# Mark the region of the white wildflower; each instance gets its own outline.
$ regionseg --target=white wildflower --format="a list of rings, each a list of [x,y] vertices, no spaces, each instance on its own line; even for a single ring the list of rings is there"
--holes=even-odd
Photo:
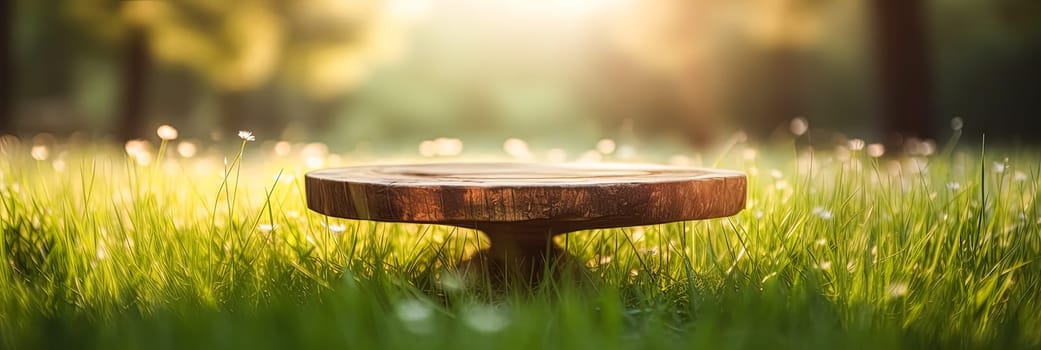
[[[550,149],[547,153],[546,157],[549,162],[558,163],[567,161],[567,153],[563,149],[555,148],[554,149]]]
[[[690,164],[690,158],[684,155],[680,155],[679,154],[671,156],[668,160],[668,164],[673,165],[681,166],[685,166]]]
[[[994,162],[993,165],[993,171],[996,173],[1002,173],[1004,172],[1006,168],[1006,164],[1002,162]]]
[[[160,139],[168,141],[173,140],[178,138],[178,130],[172,126],[164,124],[158,127],[156,132]]]
[[[638,242],[642,241],[645,236],[645,230],[641,227],[637,227],[632,230],[631,238],[633,242]]]
[[[531,156],[528,144],[523,140],[516,138],[508,138],[503,144],[503,149],[506,153],[512,157],[520,159],[525,159]]]
[[[867,146],[867,154],[871,157],[876,158],[881,157],[885,152],[885,148],[883,144],[877,143],[873,143]]]
[[[463,144],[462,140],[455,138],[438,138],[434,140],[437,147],[437,151],[438,155],[443,156],[454,156],[458,155],[462,152],[463,148]]]
[[[858,151],[862,150],[865,146],[865,141],[861,139],[857,138],[853,138],[855,139],[851,139],[846,143],[848,144],[848,148],[853,151]]]
[[[610,154],[614,152],[616,148],[616,142],[610,139],[602,139],[597,142],[596,146],[596,150],[601,153],[606,155]]]
[[[830,220],[833,216],[831,211],[826,209],[822,207],[816,207],[813,209],[813,213],[822,219],[826,220]]]
[[[789,127],[790,131],[796,136],[800,136],[804,134],[808,129],[808,122],[805,118],[799,117],[791,120]]]
[[[899,282],[895,282],[890,284],[887,288],[887,293],[890,298],[898,298],[904,296],[908,293],[909,289],[907,283]]]
[[[190,158],[194,156],[197,152],[197,147],[193,142],[184,141],[179,143],[177,147],[177,151],[180,156],[184,158]]]
[[[756,149],[750,148],[745,148],[742,152],[742,156],[744,160],[750,161],[756,159],[758,153]]]
[[[432,157],[436,156],[438,152],[438,148],[436,143],[432,140],[425,140],[420,143],[418,147],[418,151],[422,157]]]
[[[620,159],[629,159],[635,157],[637,152],[636,148],[632,145],[627,144],[623,144],[618,146],[615,152],[615,156]]]
[[[255,137],[252,132],[248,131],[239,131],[238,133],[238,137],[243,140],[246,141],[255,141]]]
[[[280,141],[275,144],[274,149],[275,154],[279,156],[287,156],[291,153],[292,149],[292,144],[287,141]]]
[[[587,261],[586,265],[591,268],[593,268],[610,263],[613,259],[613,257],[608,255],[609,256],[602,256],[598,258],[594,258]]]
[[[1014,174],[1014,180],[1022,182],[1022,181],[1026,181],[1028,179],[1028,175],[1025,173],[1021,171],[1016,171]]]
[[[40,161],[45,160],[49,157],[49,150],[47,146],[43,145],[34,145],[31,149],[30,153],[33,159]]]
[[[584,163],[594,163],[602,161],[602,154],[595,150],[588,150],[581,155],[577,161]]]
[[[956,182],[948,182],[946,186],[947,186],[948,189],[953,190],[958,190],[961,188],[960,183]]]
[[[819,268],[822,270],[829,270],[832,264],[830,261],[824,261],[819,264]]]

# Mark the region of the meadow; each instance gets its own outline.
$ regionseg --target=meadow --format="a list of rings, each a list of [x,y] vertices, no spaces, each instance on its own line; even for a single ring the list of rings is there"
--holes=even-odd
[[[557,242],[582,260],[591,272],[583,281],[555,279],[531,288],[501,288],[453,269],[454,263],[487,243],[476,231],[442,226],[361,222],[325,217],[305,208],[303,177],[308,168],[404,160],[364,154],[331,154],[324,145],[246,139],[226,147],[157,139],[117,145],[40,137],[26,140],[4,135],[0,149],[0,347],[15,349],[46,348],[237,348],[580,349],[679,348],[744,349],[1037,348],[1041,346],[1041,197],[1041,157],[1036,149],[947,142],[939,144],[911,141],[901,153],[853,139],[812,147],[802,138],[762,145],[736,142],[718,152],[657,157],[638,153],[625,160],[647,160],[742,170],[750,177],[747,208],[735,217],[569,234]]]

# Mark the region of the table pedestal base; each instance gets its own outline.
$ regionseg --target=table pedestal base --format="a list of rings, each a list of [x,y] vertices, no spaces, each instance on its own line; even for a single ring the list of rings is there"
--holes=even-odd
[[[487,277],[493,284],[500,285],[518,284],[532,286],[537,286],[549,277],[579,280],[587,278],[588,271],[582,266],[580,260],[553,242],[553,235],[550,230],[542,230],[520,227],[492,226],[494,227],[477,227],[489,238],[490,248],[479,252],[460,264],[470,274],[475,274],[479,277]]]

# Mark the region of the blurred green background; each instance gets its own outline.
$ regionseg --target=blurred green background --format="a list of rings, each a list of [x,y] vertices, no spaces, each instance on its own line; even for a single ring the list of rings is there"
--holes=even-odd
[[[256,0],[214,1],[0,0],[0,132],[31,136],[44,131],[62,138],[73,133],[116,141],[152,137],[157,126],[171,123],[184,137],[205,140],[233,137],[236,130],[251,130],[263,140],[322,141],[337,149],[414,147],[419,141],[442,137],[462,138],[471,144],[498,147],[509,137],[551,146],[591,145],[605,136],[626,143],[668,143],[696,147],[717,145],[739,130],[759,140],[789,132],[789,120],[803,116],[817,132],[835,131],[897,145],[904,137],[944,138],[954,117],[961,118],[970,137],[986,132],[989,140],[1037,143],[1041,112],[1041,2],[1034,0],[745,0],[383,0]]]

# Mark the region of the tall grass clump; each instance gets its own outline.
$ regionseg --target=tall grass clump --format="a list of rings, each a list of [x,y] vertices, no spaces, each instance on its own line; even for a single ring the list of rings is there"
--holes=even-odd
[[[602,349],[643,348],[1036,348],[1041,346],[1041,215],[1037,203],[1041,158],[1034,149],[942,147],[920,141],[897,153],[856,139],[812,148],[805,139],[759,148],[739,142],[721,153],[717,166],[745,171],[749,178],[748,209],[731,218],[576,233],[558,240],[592,272],[582,281],[556,279],[531,288],[500,289],[453,269],[453,264],[485,244],[476,231],[449,227],[348,221],[314,214],[306,209],[301,179],[310,166],[349,164],[361,156],[327,153],[321,145],[253,142],[250,133],[232,150],[162,136],[158,153],[149,141],[133,141],[121,149],[105,145],[0,138],[0,346],[7,348],[277,348],[386,347],[415,349],[544,347]]]

